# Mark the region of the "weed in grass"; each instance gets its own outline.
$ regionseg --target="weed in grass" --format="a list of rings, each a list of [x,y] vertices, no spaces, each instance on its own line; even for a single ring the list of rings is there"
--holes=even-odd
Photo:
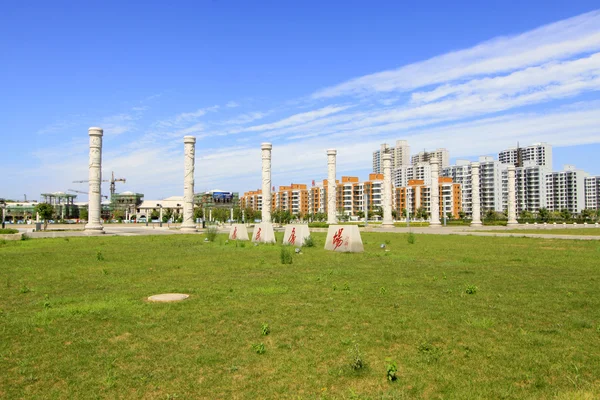
[[[397,380],[397,371],[398,371],[396,362],[390,359],[386,359],[386,374],[388,381],[393,382]]]
[[[387,291],[385,287],[381,287],[379,291],[381,295],[385,295]]]
[[[23,235],[22,233],[21,240],[24,241],[32,239],[28,236],[28,235],[24,233]]]
[[[305,238],[304,245],[304,247],[315,247],[314,239],[313,237],[309,235],[309,236]]]
[[[243,241],[239,243],[239,247],[241,248],[245,248],[246,245],[245,242],[244,243]]]
[[[259,344],[254,344],[253,343],[252,348],[256,353],[261,355],[265,353],[266,351],[265,347],[263,343],[257,343]]]
[[[108,275],[109,274],[108,270],[103,268],[102,270],[102,274],[104,275]]]
[[[390,245],[391,244],[391,240],[386,239],[385,242],[386,245]]]
[[[350,355],[350,365],[351,369],[355,371],[359,371],[363,369],[365,367],[365,363],[364,361],[358,345],[355,341],[354,346],[348,350],[348,351]]]
[[[281,264],[292,264],[293,262],[293,257],[291,251],[286,248],[286,246],[282,246],[280,252],[280,258]]]
[[[218,232],[216,227],[208,227],[206,231],[206,238],[207,238],[209,242],[214,242],[217,236],[217,232]]]
[[[345,291],[350,291],[349,283],[347,282],[345,282],[343,289]]]
[[[419,353],[423,356],[426,362],[429,363],[435,362],[439,360],[441,353],[441,349],[430,342],[425,341],[418,344],[418,349]]]
[[[468,285],[466,289],[465,288],[465,293],[468,294],[475,294],[477,292],[478,288],[477,286],[473,285]]]
[[[334,283],[332,286],[333,291],[336,291],[337,289],[337,285]]]
[[[263,323],[261,329],[261,334],[265,336],[270,334],[270,328],[268,324],[267,323]]]
[[[1,239],[0,241],[0,245],[6,245],[7,241],[5,239]]]
[[[409,244],[414,244],[416,240],[416,235],[414,233],[410,232],[408,235],[407,240]]]
[[[47,309],[51,308],[51,304],[49,300],[49,295],[45,293],[43,306],[46,310]]]
[[[231,367],[230,365],[229,372],[237,372],[239,369],[240,368],[236,365],[232,365]]]
[[[96,257],[97,261],[103,261],[104,259],[104,257],[101,251],[97,251]]]
[[[69,242],[69,238],[67,237],[66,237],[63,239],[67,242]]]
[[[32,290],[24,284],[20,289],[20,293],[23,294],[28,293]]]

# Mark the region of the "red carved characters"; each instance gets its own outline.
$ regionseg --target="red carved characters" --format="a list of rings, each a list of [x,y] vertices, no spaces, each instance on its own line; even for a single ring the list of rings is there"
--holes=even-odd
[[[343,244],[342,233],[344,229],[345,228],[340,228],[334,235],[332,241],[333,246],[334,244],[334,250],[335,250],[341,246]]]

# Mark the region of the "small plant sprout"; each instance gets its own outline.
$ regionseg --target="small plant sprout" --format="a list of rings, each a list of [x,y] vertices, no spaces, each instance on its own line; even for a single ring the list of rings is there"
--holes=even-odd
[[[280,258],[281,264],[292,264],[293,262],[293,257],[291,251],[289,250],[284,246],[282,246],[280,252]]]
[[[349,350],[349,352],[351,356],[350,366],[354,371],[358,371],[363,369],[365,366],[358,344],[355,342],[353,347]]]
[[[96,255],[97,261],[103,261],[104,259],[104,257],[101,251],[97,251],[97,254]]]
[[[263,323],[261,329],[262,335],[264,335],[265,336],[270,334],[270,328],[268,324],[267,323]]]
[[[385,287],[381,287],[379,291],[380,291],[380,294],[385,295],[387,291]]]
[[[387,360],[386,358],[386,374],[388,381],[393,382],[397,380],[397,374],[396,376],[397,370],[397,366],[396,362],[388,358]]]
[[[254,344],[253,343],[252,348],[256,353],[261,355],[265,353],[266,350],[264,344],[262,343],[257,343],[259,344]]]
[[[407,240],[409,244],[414,244],[416,240],[416,235],[414,233],[410,232],[409,233],[407,237]]]
[[[469,285],[465,290],[465,293],[468,294],[474,294],[476,293],[478,289],[477,286],[473,285]]]

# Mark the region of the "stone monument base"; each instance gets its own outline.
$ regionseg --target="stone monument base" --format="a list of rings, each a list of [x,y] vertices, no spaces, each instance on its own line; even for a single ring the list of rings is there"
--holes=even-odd
[[[364,247],[361,238],[358,226],[354,225],[330,225],[328,229],[327,237],[325,245],[325,250],[328,250],[342,252],[364,252]]]
[[[245,224],[233,224],[231,227],[229,235],[229,240],[233,240],[248,241],[248,234],[247,229]]]
[[[293,224],[285,226],[285,231],[282,245],[303,246],[305,241],[310,235],[308,225],[304,224]]]
[[[274,243],[276,242],[272,223],[259,223],[254,226],[254,230],[253,232],[251,241],[261,243]]]

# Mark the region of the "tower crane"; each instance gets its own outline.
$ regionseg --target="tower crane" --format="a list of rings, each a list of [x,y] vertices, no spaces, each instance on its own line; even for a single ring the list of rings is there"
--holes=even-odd
[[[111,199],[112,199],[116,192],[116,187],[115,183],[117,182],[121,182],[125,183],[127,179],[123,178],[115,178],[114,176],[114,172],[112,172],[110,180],[102,180],[102,182],[110,182],[110,187]],[[73,183],[82,183],[89,182],[89,180],[81,180],[77,181],[73,181]]]
[[[80,191],[81,190],[68,189],[69,192],[79,193],[82,194],[86,194],[87,196],[88,192]],[[101,197],[106,199],[109,197],[105,195],[101,195]]]

